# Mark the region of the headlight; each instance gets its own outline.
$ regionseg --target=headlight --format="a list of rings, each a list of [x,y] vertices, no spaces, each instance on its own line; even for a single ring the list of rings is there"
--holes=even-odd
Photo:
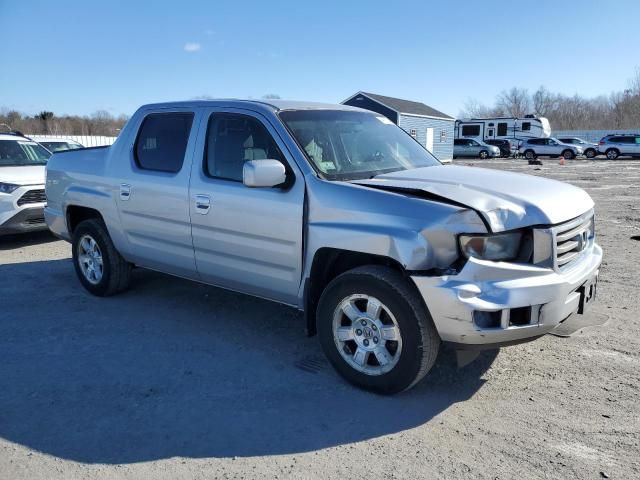
[[[507,260],[516,258],[518,255],[522,234],[518,232],[514,233],[495,234],[485,235],[460,235],[459,240],[461,251],[467,258],[472,257],[487,260]]]
[[[12,184],[6,183],[0,183],[0,193],[10,194],[18,188],[19,188],[19,185]]]

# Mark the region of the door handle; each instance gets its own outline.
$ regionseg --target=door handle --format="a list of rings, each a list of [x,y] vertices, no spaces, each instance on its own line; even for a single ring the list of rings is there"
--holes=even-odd
[[[121,184],[120,187],[120,199],[124,201],[129,200],[131,193],[131,185],[127,184]]]
[[[207,214],[210,208],[210,195],[196,194],[195,197],[195,211],[200,214],[205,215]]]

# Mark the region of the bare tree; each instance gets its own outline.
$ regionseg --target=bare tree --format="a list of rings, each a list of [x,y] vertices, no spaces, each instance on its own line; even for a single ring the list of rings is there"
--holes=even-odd
[[[469,98],[465,103],[463,110],[459,114],[460,118],[477,118],[494,117],[504,115],[504,111],[497,107],[489,107],[481,103],[475,99]]]
[[[65,135],[103,135],[112,136],[116,135],[127,121],[127,117],[123,115],[116,118],[104,110],[85,117],[66,115],[59,116],[49,111],[43,111],[33,116],[26,115],[14,110],[0,109],[0,122],[9,125],[12,129],[20,131],[26,134],[47,134],[51,133]]]
[[[497,98],[493,107],[487,106],[473,99],[466,100],[464,108],[460,111],[460,118],[473,117],[491,117],[505,115],[521,117],[531,112],[539,116],[547,117],[554,130],[585,129],[640,129],[640,67],[637,67],[634,75],[629,81],[629,88],[621,92],[613,92],[607,96],[603,95],[593,98],[585,98],[578,95],[568,96],[551,92],[542,85],[530,96],[526,89],[515,87],[500,93]]]
[[[536,115],[545,117],[551,113],[554,107],[555,100],[555,96],[548,91],[544,86],[540,86],[534,93],[532,97],[533,111]]]
[[[498,97],[496,102],[496,106],[508,114],[515,117],[522,117],[530,112],[530,106],[531,104],[530,97],[527,90],[515,87],[514,87],[509,90],[502,91]]]
[[[640,95],[640,67],[636,67],[634,75],[630,80],[629,83],[629,87],[633,95]]]

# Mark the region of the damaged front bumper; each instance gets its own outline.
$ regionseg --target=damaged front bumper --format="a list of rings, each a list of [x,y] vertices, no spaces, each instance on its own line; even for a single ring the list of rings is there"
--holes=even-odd
[[[497,347],[534,339],[547,333],[572,314],[580,309],[584,296],[585,284],[589,290],[597,277],[602,259],[602,249],[595,243],[574,264],[560,272],[550,268],[545,268],[534,265],[487,261],[470,258],[459,274],[433,277],[415,275],[411,277],[423,297],[442,340],[473,348]]]

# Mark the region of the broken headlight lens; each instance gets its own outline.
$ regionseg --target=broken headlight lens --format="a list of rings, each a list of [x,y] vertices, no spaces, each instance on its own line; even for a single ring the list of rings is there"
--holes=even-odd
[[[515,259],[518,255],[522,235],[519,231],[512,233],[508,233],[485,235],[460,235],[459,240],[460,248],[462,252],[467,258],[472,257],[487,260],[508,260]]]

